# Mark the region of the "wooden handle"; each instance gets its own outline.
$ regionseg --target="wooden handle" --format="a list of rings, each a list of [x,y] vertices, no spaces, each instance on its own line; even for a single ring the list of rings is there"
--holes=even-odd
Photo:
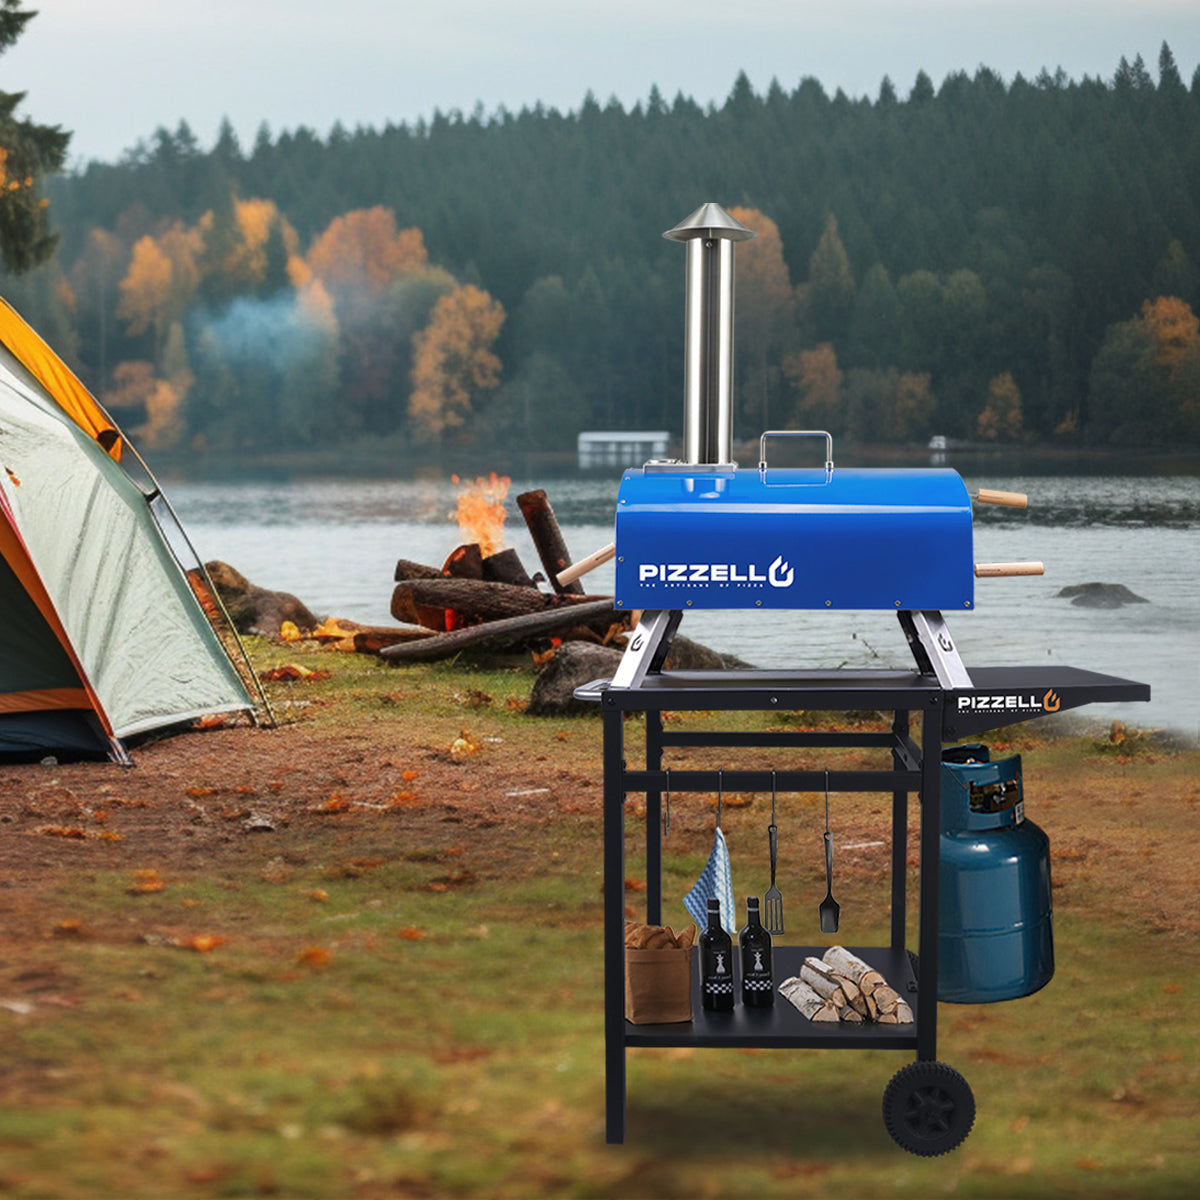
[[[974,573],[977,578],[1011,576],[1039,576],[1044,574],[1044,567],[1042,562],[1026,562],[976,563],[974,569]]]
[[[1027,506],[1027,494],[986,489],[979,489],[972,497],[979,502],[1012,507],[1023,508]]]
[[[616,551],[615,543],[610,543],[568,567],[557,575],[557,580],[560,586],[566,586],[587,573],[613,558]]]

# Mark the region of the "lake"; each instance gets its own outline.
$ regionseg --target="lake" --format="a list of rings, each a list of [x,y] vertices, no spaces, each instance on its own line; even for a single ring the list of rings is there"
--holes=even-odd
[[[1116,716],[1141,727],[1166,728],[1194,737],[1200,734],[1200,474],[1006,475],[953,462],[970,486],[1028,492],[1027,511],[977,505],[974,527],[976,561],[1042,560],[1045,576],[977,580],[975,612],[946,615],[967,667],[1061,663],[1151,683],[1150,704],[1088,706],[1078,715],[1105,724]],[[223,559],[260,586],[293,592],[316,613],[387,625],[395,561],[404,558],[439,565],[460,540],[453,515],[459,487],[443,477],[389,481],[342,479],[272,482],[173,483],[166,489],[202,560]],[[752,615],[700,610],[685,616],[681,633],[761,667],[832,668],[843,666],[912,667],[912,658],[894,614],[870,612],[786,612]],[[613,475],[513,481],[507,504],[506,543],[516,549],[532,574],[540,564],[512,497],[533,487],[545,488],[573,556],[577,559],[611,541],[619,470]],[[1149,602],[1105,611],[1080,607],[1056,595],[1063,587],[1094,581],[1122,584]],[[611,595],[614,571],[611,562],[592,574],[587,590]]]

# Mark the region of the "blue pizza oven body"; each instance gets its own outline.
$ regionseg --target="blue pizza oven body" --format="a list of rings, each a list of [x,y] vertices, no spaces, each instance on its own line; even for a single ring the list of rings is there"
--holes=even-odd
[[[710,470],[682,465],[649,467],[625,471],[619,490],[616,517],[616,603],[626,610],[706,608],[956,610],[973,609],[974,572],[971,500],[961,477],[951,469],[761,469]]]

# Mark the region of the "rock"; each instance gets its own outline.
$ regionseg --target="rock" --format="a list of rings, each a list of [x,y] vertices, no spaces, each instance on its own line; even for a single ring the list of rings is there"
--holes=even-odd
[[[1070,586],[1060,590],[1056,595],[1063,598],[1072,598],[1072,605],[1100,609],[1113,609],[1134,603],[1150,603],[1146,599],[1134,593],[1123,585],[1099,582],[1090,582],[1083,584]]]
[[[600,715],[600,704],[576,700],[573,695],[575,688],[599,679],[612,677],[621,661],[622,651],[612,648],[584,642],[568,642],[559,647],[553,656],[543,667],[534,683],[527,712],[533,716]]]
[[[745,669],[750,665],[734,656],[718,652],[677,634],[672,641],[665,665],[667,670],[712,670]]]
[[[283,621],[291,621],[302,632],[310,631],[322,624],[302,602],[290,593],[269,590],[253,584],[231,566],[216,559],[204,565],[237,632],[278,637]]]
[[[616,673],[623,651],[586,642],[568,642],[559,647],[541,670],[533,687],[527,712],[534,716],[598,715],[601,707],[593,702],[575,700],[573,693],[576,688],[599,679],[610,678]],[[675,636],[666,663],[667,670],[721,670],[747,666],[736,658],[716,652],[687,638]]]

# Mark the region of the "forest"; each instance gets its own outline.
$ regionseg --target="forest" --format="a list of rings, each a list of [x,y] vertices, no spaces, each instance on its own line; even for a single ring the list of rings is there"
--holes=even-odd
[[[159,129],[115,163],[94,162],[50,175],[44,189],[58,246],[39,267],[0,280],[0,291],[41,331],[148,452],[248,456],[269,448],[335,447],[370,437],[425,455],[467,446],[569,450],[581,429],[681,428],[684,253],[660,235],[704,201],[719,201],[759,236],[737,247],[736,438],[755,438],[763,428],[825,428],[857,443],[923,444],[933,435],[1007,444],[1200,448],[1200,68],[1186,84],[1166,43],[1153,75],[1140,57],[1121,59],[1111,78],[1068,79],[1061,71],[1007,82],[985,67],[935,83],[921,71],[905,96],[885,77],[874,99],[831,95],[812,77],[757,93],[741,74],[723,104],[703,107],[681,94],[668,102],[656,89],[631,109],[587,95],[576,111],[448,112],[411,125],[274,132],[266,126],[244,147],[227,121],[206,149],[187,125]]]

